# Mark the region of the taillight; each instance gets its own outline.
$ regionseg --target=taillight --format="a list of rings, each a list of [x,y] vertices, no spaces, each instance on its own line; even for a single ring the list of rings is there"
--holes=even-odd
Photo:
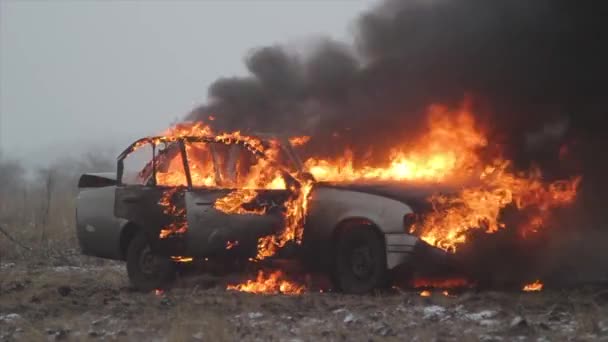
[[[403,223],[404,231],[408,233],[412,233],[412,230],[414,225],[416,221],[416,215],[412,212],[405,214],[403,218]]]

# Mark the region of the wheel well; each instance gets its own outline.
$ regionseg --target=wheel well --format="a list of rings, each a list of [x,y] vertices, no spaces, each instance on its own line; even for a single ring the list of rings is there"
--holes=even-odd
[[[128,247],[132,239],[133,239],[140,229],[140,227],[133,222],[129,222],[121,229],[120,242],[120,248],[121,256],[124,260],[126,257]]]
[[[340,235],[351,229],[358,227],[365,226],[374,231],[379,238],[383,241],[383,245],[385,245],[385,240],[384,235],[376,224],[372,221],[366,218],[350,218],[340,222],[335,228],[332,233],[332,237],[331,241],[332,249],[336,244]]]

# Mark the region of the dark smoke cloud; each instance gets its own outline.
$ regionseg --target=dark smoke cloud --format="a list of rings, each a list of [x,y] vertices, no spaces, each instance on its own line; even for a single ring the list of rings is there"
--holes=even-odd
[[[537,129],[554,118],[568,118],[574,129],[587,128],[594,115],[605,114],[607,69],[606,28],[606,6],[568,1],[521,1],[493,2],[480,0],[408,1],[384,1],[358,19],[355,51],[339,42],[321,41],[312,53],[302,57],[282,45],[255,49],[245,60],[250,76],[218,79],[209,89],[209,103],[193,111],[188,119],[202,119],[211,114],[216,114],[218,127],[229,129],[313,134],[321,142],[335,131],[344,131],[342,144],[352,144],[364,137],[377,143],[377,137],[400,138],[424,123],[422,115],[426,106],[434,102],[454,104],[462,100],[466,93],[472,95],[491,127],[511,139]]]
[[[608,111],[608,3],[559,0],[512,1],[456,0],[414,1],[394,0],[383,2],[357,19],[356,45],[352,47],[330,40],[321,41],[306,55],[298,54],[283,46],[272,46],[255,49],[245,60],[250,76],[218,79],[209,89],[209,102],[193,111],[187,119],[204,119],[212,113],[220,129],[236,129],[293,134],[310,134],[314,137],[308,149],[318,154],[333,154],[348,146],[362,153],[374,146],[378,150],[396,139],[413,138],[426,123],[424,113],[429,104],[437,102],[457,106],[467,95],[471,97],[480,121],[489,129],[492,142],[500,146],[524,170],[533,162],[539,164],[548,179],[582,172],[584,181],[575,212],[577,225],[592,228],[606,226],[603,209],[608,192],[608,159],[603,156],[608,145],[605,118]],[[339,131],[339,139],[332,135]]]

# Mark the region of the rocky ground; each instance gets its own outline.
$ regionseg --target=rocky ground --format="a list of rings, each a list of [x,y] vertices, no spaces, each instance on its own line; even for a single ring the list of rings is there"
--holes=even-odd
[[[83,266],[27,266],[6,262],[0,265],[0,341],[80,340],[217,341],[303,341],[318,340],[341,341],[409,340],[418,341],[461,341],[472,340],[503,341],[608,340],[608,290],[590,287],[573,290],[546,290],[539,293],[465,291],[456,295],[445,296],[439,290],[428,297],[421,297],[418,292],[395,289],[381,294],[362,296],[351,296],[332,293],[309,292],[298,296],[276,295],[255,295],[225,290],[226,280],[197,275],[180,280],[175,288],[163,293],[138,293],[129,289],[124,267],[121,263]]]

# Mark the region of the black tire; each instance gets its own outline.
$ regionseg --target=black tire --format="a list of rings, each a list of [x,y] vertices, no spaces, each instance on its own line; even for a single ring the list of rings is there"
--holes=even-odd
[[[378,233],[368,226],[363,225],[350,228],[340,233],[337,239],[335,246],[334,270],[332,276],[335,287],[342,292],[354,294],[361,294],[370,292],[375,289],[385,287],[387,282],[387,272],[385,248],[384,241]]]
[[[138,290],[147,292],[156,289],[161,289],[166,287],[174,280],[176,268],[174,263],[168,257],[164,257],[152,254],[148,240],[144,232],[140,230],[130,242],[127,251],[127,271],[130,282],[133,287]]]

